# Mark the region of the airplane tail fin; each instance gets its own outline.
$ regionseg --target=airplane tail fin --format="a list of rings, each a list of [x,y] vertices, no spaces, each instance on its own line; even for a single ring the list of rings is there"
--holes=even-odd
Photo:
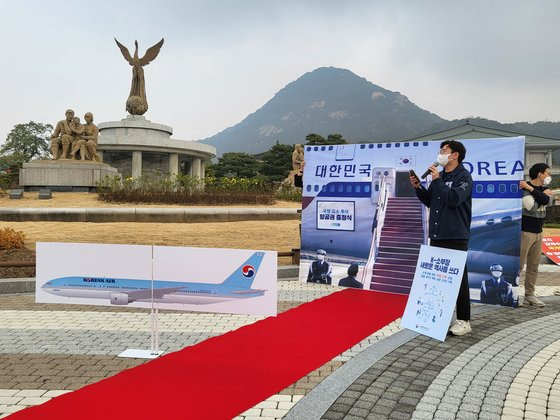
[[[247,289],[250,288],[256,275],[260,265],[264,256],[264,252],[255,252],[252,256],[233,272],[222,284],[222,285],[230,287],[245,288]]]

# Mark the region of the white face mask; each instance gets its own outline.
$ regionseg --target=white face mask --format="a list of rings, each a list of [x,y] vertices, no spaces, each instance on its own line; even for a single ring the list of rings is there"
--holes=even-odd
[[[492,271],[491,273],[494,278],[498,278],[501,277],[502,273],[503,272],[497,271]]]
[[[324,255],[319,254],[318,253],[317,258],[319,261],[324,261],[325,257]]]
[[[547,185],[551,183],[552,182],[552,178],[550,176],[546,176],[548,177],[545,177],[544,181],[544,185]]]
[[[436,159],[440,166],[445,167],[449,161],[449,154],[444,155],[442,154],[438,154],[437,159]]]

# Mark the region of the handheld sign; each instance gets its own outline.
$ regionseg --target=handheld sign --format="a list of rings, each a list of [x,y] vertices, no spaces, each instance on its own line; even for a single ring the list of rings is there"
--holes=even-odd
[[[401,322],[401,326],[441,341],[445,339],[453,313],[459,291],[468,252],[464,251],[422,245],[417,263],[414,279],[405,310]]]

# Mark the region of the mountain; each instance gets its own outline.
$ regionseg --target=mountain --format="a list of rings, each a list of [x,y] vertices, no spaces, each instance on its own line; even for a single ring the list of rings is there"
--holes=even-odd
[[[351,143],[387,141],[397,141],[457,126],[464,120],[446,120],[417,106],[400,93],[387,90],[370,82],[346,69],[323,67],[305,74],[279,91],[266,104],[239,123],[213,136],[199,141],[216,146],[219,155],[228,152],[246,152],[254,154],[267,151],[277,142],[288,144],[305,143],[306,134],[316,133],[325,137],[329,134],[340,134]],[[468,119],[471,123],[487,127],[560,139],[560,122],[541,121],[536,123],[519,122],[506,124],[478,117]]]
[[[534,135],[556,139],[560,139],[560,122],[540,121],[533,123],[523,122],[505,123],[501,123],[497,121],[479,117],[469,117],[468,120],[471,124],[489,128],[514,132],[529,135]],[[442,131],[459,125],[465,122],[465,118],[458,120],[444,120],[440,123],[436,123],[429,131],[419,133],[416,135],[423,135],[432,132]]]
[[[434,124],[444,122],[442,118],[418,107],[401,94],[384,89],[345,69],[330,67],[324,67],[305,74],[282,89],[260,109],[246,117],[242,122],[202,141],[216,147],[220,155],[232,151],[254,153],[266,151],[277,142],[291,144],[304,143],[306,134],[313,133],[324,135],[338,133],[351,142],[371,142],[403,139],[430,129]]]

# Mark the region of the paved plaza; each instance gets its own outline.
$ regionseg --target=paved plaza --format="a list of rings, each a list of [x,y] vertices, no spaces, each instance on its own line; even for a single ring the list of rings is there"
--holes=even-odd
[[[483,305],[473,306],[473,333],[463,337],[448,337],[444,343],[401,329],[396,321],[380,330],[290,386],[240,415],[237,420],[268,419],[380,419],[384,418],[401,419],[478,419],[560,419],[560,297],[553,294],[560,289],[560,267],[545,265],[541,269],[537,293],[547,304],[546,308],[526,307],[515,309]],[[128,348],[150,348],[149,312],[141,309],[70,305],[36,304],[32,293],[0,294],[0,417],[95,382],[146,361],[136,359],[118,358],[117,354]],[[254,322],[261,318],[241,315],[192,313],[165,311],[160,313],[160,347],[168,353]],[[278,311],[282,312],[341,289],[334,286],[301,283],[293,280],[279,281]]]

